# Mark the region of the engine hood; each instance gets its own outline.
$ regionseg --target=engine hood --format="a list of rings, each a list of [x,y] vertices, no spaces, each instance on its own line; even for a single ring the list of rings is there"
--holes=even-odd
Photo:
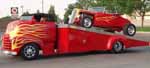
[[[12,31],[13,30],[15,30],[13,29],[19,25],[24,24],[29,24],[33,22],[31,21],[26,21],[20,20],[17,20],[13,21],[9,23],[8,23],[5,33],[8,33]]]

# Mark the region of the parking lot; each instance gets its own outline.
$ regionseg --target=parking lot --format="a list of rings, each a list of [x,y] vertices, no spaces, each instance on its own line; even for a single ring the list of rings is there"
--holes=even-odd
[[[120,54],[113,54],[105,52],[95,52],[80,54],[74,54],[66,55],[54,56],[46,57],[42,58],[42,57],[37,60],[29,61],[22,60],[21,58],[17,57],[7,56],[1,53],[0,54],[0,68],[149,68],[150,66],[150,47],[136,47],[138,48],[133,48],[127,49],[124,53]],[[139,39],[147,41],[149,40],[150,42],[150,33],[139,33],[135,36],[138,40]]]

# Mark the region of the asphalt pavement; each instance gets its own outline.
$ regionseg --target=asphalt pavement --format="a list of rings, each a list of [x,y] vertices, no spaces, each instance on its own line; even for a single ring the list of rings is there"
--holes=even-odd
[[[81,54],[77,54],[63,55],[58,56],[42,57],[36,60],[31,61],[27,61],[23,60],[19,57],[14,57],[5,55],[0,53],[0,68],[150,68],[150,47],[138,47],[134,48],[131,48],[126,50],[124,53],[120,54],[113,54],[105,52],[94,52]],[[138,33],[135,37],[142,40],[149,41],[150,41],[150,33]]]

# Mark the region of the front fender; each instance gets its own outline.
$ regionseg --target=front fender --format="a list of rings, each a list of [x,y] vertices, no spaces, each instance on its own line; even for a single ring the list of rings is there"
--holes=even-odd
[[[20,36],[22,37],[17,37],[12,40],[12,45],[11,50],[16,51],[14,50],[20,51],[21,48],[26,44],[30,43],[34,43],[38,44],[40,48],[44,45],[42,40],[41,40],[38,38],[30,36]]]

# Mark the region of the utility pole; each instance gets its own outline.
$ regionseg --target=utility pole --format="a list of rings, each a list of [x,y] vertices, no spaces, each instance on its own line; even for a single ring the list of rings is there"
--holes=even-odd
[[[42,0],[42,13],[44,13],[44,0]]]
[[[22,13],[23,15],[24,11],[24,7],[25,6],[21,5]]]

